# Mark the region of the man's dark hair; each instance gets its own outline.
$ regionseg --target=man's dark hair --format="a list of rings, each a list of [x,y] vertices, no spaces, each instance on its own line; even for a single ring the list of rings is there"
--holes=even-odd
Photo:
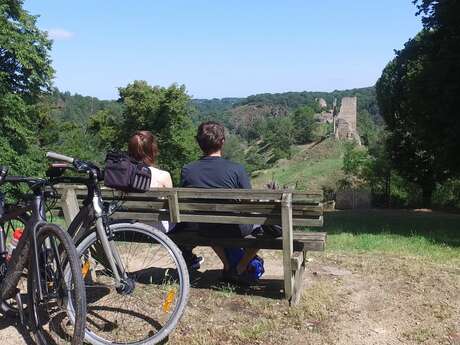
[[[211,154],[220,150],[224,144],[225,136],[225,131],[224,126],[219,123],[210,121],[199,124],[196,139],[200,147],[204,154]]]

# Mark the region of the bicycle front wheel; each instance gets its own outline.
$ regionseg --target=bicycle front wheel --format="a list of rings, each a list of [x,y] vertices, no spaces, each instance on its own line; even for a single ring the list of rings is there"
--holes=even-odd
[[[95,345],[122,344],[156,344],[168,336],[176,326],[184,312],[188,300],[189,288],[189,280],[187,267],[180,251],[170,238],[155,228],[141,223],[112,224],[109,229],[113,232],[112,247],[118,254],[126,271],[125,288],[117,287],[101,243],[93,230],[76,248],[82,264],[86,290],[88,311],[85,334],[85,340]]]
[[[80,262],[78,258],[75,246],[70,236],[58,226],[53,224],[45,224],[37,231],[37,245],[39,273],[35,268],[35,260],[29,260],[28,290],[29,300],[28,308],[30,317],[31,328],[37,343],[41,345],[50,344],[83,344],[86,314],[86,297]],[[69,306],[72,306],[72,319],[68,313]]]

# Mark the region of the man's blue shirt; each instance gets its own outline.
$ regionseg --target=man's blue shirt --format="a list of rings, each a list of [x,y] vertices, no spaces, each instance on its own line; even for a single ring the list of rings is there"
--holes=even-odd
[[[181,175],[181,187],[200,188],[223,188],[234,189],[238,188],[247,189],[251,189],[251,184],[247,173],[242,165],[217,156],[205,156],[198,160],[188,164],[183,167]]]
[[[230,161],[221,157],[213,156],[205,156],[200,159],[184,166],[181,173],[181,186],[192,188],[206,188],[251,189],[251,184],[247,173],[242,165]],[[248,224],[204,224],[202,223],[198,225],[199,231],[206,232],[210,236],[228,235],[237,237],[246,236],[252,233],[253,226]]]

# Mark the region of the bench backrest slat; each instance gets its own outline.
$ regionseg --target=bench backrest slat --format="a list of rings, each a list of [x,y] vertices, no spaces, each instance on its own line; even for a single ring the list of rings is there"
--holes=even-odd
[[[192,202],[188,202],[180,201],[180,212],[191,211],[217,211],[240,212],[248,212],[271,213],[276,214],[281,212],[281,207],[280,203],[275,204],[273,203],[233,203],[220,203],[216,202],[215,204]],[[142,202],[136,201],[127,201],[123,202],[122,207],[131,210],[136,210],[139,212],[150,212],[160,210],[168,209],[169,205],[168,201],[162,200],[157,201],[146,201]],[[298,205],[294,204],[292,208],[294,212],[305,214],[311,213],[312,214],[321,214],[321,202],[314,205]]]
[[[181,222],[217,223],[234,224],[275,224],[280,225],[281,216],[273,217],[256,215],[239,215],[217,214],[213,215],[205,214],[207,215],[199,214],[180,214]],[[142,213],[118,211],[112,215],[113,218],[118,219],[135,219],[147,223],[157,222],[163,220],[169,221],[170,217],[168,212],[160,213]],[[323,225],[323,216],[318,216],[320,217],[307,219],[305,218],[297,219],[293,216],[293,226],[305,226],[318,227]]]
[[[282,203],[283,196],[290,195],[289,202],[292,212],[292,223],[296,226],[323,226],[323,212],[322,195],[318,194],[284,191],[224,189],[208,189],[185,188],[155,189],[145,193],[123,194],[103,187],[102,191],[104,200],[108,201],[115,200],[121,200],[120,208],[113,214],[114,218],[123,218],[137,219],[144,222],[153,222],[161,220],[167,220],[174,223],[185,222],[252,224],[282,224]],[[57,188],[61,191],[73,189],[80,204],[86,195],[86,186],[61,185]]]
[[[144,193],[140,193],[124,194],[118,191],[114,191],[108,188],[102,188],[102,194],[104,198],[110,198],[115,195],[117,198],[123,195],[130,200],[150,200],[153,198],[167,198],[169,195],[177,193],[179,199],[214,199],[249,200],[254,199],[270,201],[274,200],[280,201],[284,192],[292,193],[292,202],[318,202],[322,201],[323,197],[322,193],[309,193],[297,192],[293,190],[277,191],[268,190],[246,189],[213,189],[191,188],[156,188]],[[79,185],[61,185],[57,188],[70,188],[74,189],[77,195],[86,195],[86,187]]]
[[[173,203],[178,205],[174,206],[180,209],[181,214],[189,212],[206,212],[210,213],[215,212],[232,212],[236,214],[247,213],[255,213],[271,215],[281,215],[281,204],[260,204],[256,203],[248,204],[222,203],[218,201],[211,203],[193,203],[179,202],[177,201]],[[151,213],[163,212],[163,211],[171,209],[170,204],[171,201],[162,200],[164,201],[126,201],[121,204],[120,209],[126,212]],[[322,205],[320,202],[315,205],[293,205],[293,214],[295,215],[308,217],[309,216],[318,216],[322,214]],[[78,203],[82,206],[82,200]]]

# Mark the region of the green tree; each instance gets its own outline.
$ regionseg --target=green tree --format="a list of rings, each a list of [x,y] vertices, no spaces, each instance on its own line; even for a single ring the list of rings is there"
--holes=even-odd
[[[269,150],[268,154],[271,156],[270,163],[283,158],[291,158],[291,146],[295,143],[294,132],[295,128],[292,119],[286,116],[284,117],[280,117],[267,119],[264,123],[264,125],[261,129],[263,144],[268,145]]]
[[[458,154],[460,147],[460,117],[456,116],[458,108],[456,99],[460,93],[460,66],[457,61],[460,54],[460,22],[457,17],[460,10],[460,2],[453,0],[440,1],[416,1],[423,16],[424,29],[414,38],[408,41],[402,50],[396,52],[396,57],[386,67],[376,85],[378,101],[382,115],[390,132],[387,145],[393,165],[401,175],[411,182],[418,184],[422,188],[424,204],[428,206],[437,183],[460,174],[460,158]]]
[[[223,157],[225,158],[241,164],[245,164],[245,151],[247,147],[246,143],[237,136],[232,134],[226,134],[226,138],[225,143],[223,150]]]
[[[372,158],[369,154],[367,148],[358,146],[353,142],[346,143],[342,169],[345,174],[345,178],[340,183],[342,187],[349,187],[353,188],[364,187],[369,187],[369,177],[372,170]]]
[[[63,122],[59,124],[59,132],[60,134],[54,142],[50,145],[48,147],[52,150],[66,154],[73,157],[77,157],[81,159],[92,161],[98,163],[102,163],[104,158],[104,151],[99,148],[98,145],[97,138],[79,125],[69,122]]]
[[[2,121],[0,121],[0,164],[8,165],[12,173],[16,173],[28,175],[34,175],[43,170],[44,166],[41,162],[43,156],[39,154],[39,148],[37,144],[34,129],[34,125],[28,111],[29,108],[19,95],[8,94],[0,97],[0,114],[2,114]]]
[[[250,173],[259,170],[268,168],[267,160],[271,157],[265,152],[260,152],[260,148],[256,145],[252,145],[246,150],[244,159],[245,161],[244,166],[245,164],[246,170]]]
[[[115,112],[111,109],[104,109],[97,112],[88,119],[88,131],[96,135],[97,141],[97,146],[102,150],[108,150],[112,148],[116,148],[122,146],[127,143],[120,142],[120,138],[122,135],[122,127],[120,127],[120,123],[123,123],[123,119],[122,114]]]
[[[367,146],[371,145],[377,141],[382,130],[378,125],[376,125],[368,111],[364,109],[360,112],[358,112],[357,117],[357,127],[362,143]]]
[[[22,8],[22,1],[11,0],[9,1],[0,1],[0,141],[0,162],[10,166],[13,173],[36,175],[44,168],[43,157],[39,149],[40,130],[47,120],[42,111],[36,104],[42,94],[50,88],[53,70],[50,64],[49,52],[52,44],[48,39],[46,33],[39,30],[36,26],[36,17],[29,14]]]
[[[315,110],[307,105],[296,110],[292,116],[292,120],[294,128],[294,138],[296,144],[304,144],[309,142],[314,139],[314,131],[316,126],[316,122],[314,118]]]
[[[421,90],[424,81],[420,79],[424,67],[424,63],[430,50],[431,32],[423,31],[405,45],[404,49],[398,52],[396,58],[387,65],[377,83],[377,96],[382,114],[389,130],[389,136],[386,144],[391,158],[393,167],[405,178],[419,185],[423,191],[424,204],[428,207],[437,182],[443,181],[447,176],[445,168],[446,163],[441,155],[436,155],[439,149],[436,137],[444,131],[435,118],[420,105],[425,102],[421,97],[429,97]]]
[[[25,11],[22,7],[23,1],[17,0],[2,0],[0,3],[0,94],[13,93],[29,98],[34,98],[40,95],[44,89],[48,89],[51,84],[51,80],[53,73],[49,56],[49,52],[51,48],[51,42],[47,37],[46,33],[38,29],[36,25],[36,16],[32,16]]]

